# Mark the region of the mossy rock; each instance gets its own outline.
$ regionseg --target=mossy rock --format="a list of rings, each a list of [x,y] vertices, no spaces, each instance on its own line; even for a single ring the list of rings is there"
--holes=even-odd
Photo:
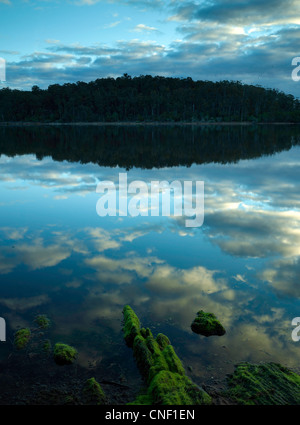
[[[165,335],[161,333],[160,333],[156,336],[156,340],[158,344],[162,351],[166,347],[171,344],[169,338]]]
[[[214,335],[223,336],[226,332],[224,328],[220,322],[213,313],[207,313],[202,310],[200,310],[197,314],[197,316],[192,323],[191,326],[192,331],[198,334],[199,334],[203,335],[207,337]]]
[[[73,363],[76,360],[78,353],[76,349],[66,344],[60,343],[56,343],[54,347],[53,357],[54,357],[55,362],[59,365],[69,365]]]
[[[100,385],[96,380],[95,378],[91,378],[86,381],[86,382],[84,386],[83,393],[85,404],[94,405],[102,405],[105,403],[106,397],[104,392]]]
[[[140,322],[138,318],[130,306],[126,305],[123,309],[124,321],[124,328],[123,326],[124,338],[127,344],[130,348],[131,346],[132,348],[135,337],[140,334]]]
[[[29,341],[31,334],[31,332],[29,328],[22,328],[15,333],[14,338],[14,344],[17,349],[20,350],[24,349],[27,345]]]
[[[137,396],[137,398],[128,405],[210,405],[212,400],[210,396],[204,391],[191,381],[188,377],[167,371],[160,371],[153,379],[145,392]]]
[[[228,390],[225,394],[239,404],[248,405],[300,405],[300,376],[297,374],[277,363],[268,363],[256,365],[245,362],[237,365],[233,374],[228,377]]]
[[[50,319],[45,315],[40,315],[36,316],[34,321],[35,321],[40,328],[45,329],[50,327],[51,323]]]
[[[133,349],[133,353],[139,370],[147,386],[144,392],[137,397],[136,400],[128,404],[143,405],[159,404],[170,405],[176,405],[211,404],[211,397],[195,384],[185,375],[185,371],[180,360],[177,355],[167,336],[159,333],[155,339],[150,329],[140,328],[139,320],[133,311],[129,306],[125,306],[123,310],[124,318],[124,337],[128,346],[128,342]]]
[[[167,405],[194,405],[211,404],[211,400],[210,396],[192,382],[187,376],[176,373],[173,373],[169,371],[163,370],[156,375],[151,382],[148,389],[148,395],[151,395],[153,401],[152,404]]]

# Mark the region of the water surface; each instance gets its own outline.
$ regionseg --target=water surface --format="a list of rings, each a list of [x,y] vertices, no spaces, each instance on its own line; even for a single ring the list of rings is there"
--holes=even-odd
[[[192,379],[199,384],[222,380],[238,361],[275,361],[297,369],[299,358],[299,343],[291,341],[292,319],[300,315],[299,295],[300,247],[300,207],[299,188],[300,162],[299,129],[293,126],[229,127],[219,128],[156,127],[144,128],[79,128],[0,128],[0,212],[0,316],[6,319],[8,342],[0,344],[0,354],[3,365],[13,348],[11,342],[14,333],[19,327],[30,326],[36,314],[47,314],[53,323],[48,336],[54,342],[62,341],[74,345],[79,352],[78,364],[84,368],[110,366],[128,381],[138,373],[132,360],[132,352],[125,346],[121,330],[123,305],[128,304],[135,310],[144,326],[167,334]],[[128,181],[141,180],[149,184],[153,180],[205,181],[205,224],[198,228],[187,228],[182,217],[130,217],[99,217],[96,213],[96,205],[100,195],[96,193],[97,182],[109,179],[117,184],[120,172],[128,172]],[[189,327],[199,309],[215,313],[226,328],[226,336],[207,338],[194,334]]]

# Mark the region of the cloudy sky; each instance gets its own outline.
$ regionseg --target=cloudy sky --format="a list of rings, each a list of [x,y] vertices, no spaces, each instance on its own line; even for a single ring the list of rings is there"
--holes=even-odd
[[[300,83],[291,78],[293,58],[300,56],[300,2],[296,0],[267,0],[263,1],[227,0],[194,1],[174,0],[0,0],[0,57],[6,61],[6,82],[1,85],[29,90],[35,83],[45,89],[49,84],[92,80],[108,76],[116,77],[126,73],[135,76],[147,74],[180,77],[191,77],[195,80],[237,80],[270,88],[275,88],[300,97]]]

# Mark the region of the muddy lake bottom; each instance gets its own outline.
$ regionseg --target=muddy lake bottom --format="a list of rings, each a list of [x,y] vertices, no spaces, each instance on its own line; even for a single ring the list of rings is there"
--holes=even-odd
[[[0,385],[3,390],[0,395],[0,405],[85,405],[82,394],[85,381],[93,376],[100,384],[107,397],[106,405],[123,405],[134,400],[138,392],[143,386],[143,382],[134,366],[129,359],[129,366],[127,370],[122,370],[113,360],[101,363],[101,365],[92,365],[88,369],[76,364],[58,367],[53,361],[52,357],[46,358],[39,358],[35,353],[13,353],[7,361],[0,364]],[[222,395],[222,391],[226,389],[225,379],[208,379],[206,383],[202,383],[202,388],[211,395],[214,404],[236,404]]]

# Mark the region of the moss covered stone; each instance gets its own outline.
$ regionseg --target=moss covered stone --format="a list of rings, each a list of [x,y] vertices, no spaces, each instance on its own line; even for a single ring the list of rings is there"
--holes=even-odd
[[[127,344],[132,347],[135,359],[140,372],[147,386],[146,390],[136,398],[132,404],[140,405],[145,404],[151,405],[155,404],[174,405],[211,404],[211,400],[210,396],[197,386],[185,375],[185,371],[180,360],[176,354],[167,336],[159,333],[155,339],[150,329],[140,328],[140,324],[139,320],[133,311],[129,306],[125,306],[123,310],[124,318],[124,337]]]
[[[14,338],[14,343],[15,347],[19,350],[24,349],[28,343],[29,340],[31,335],[31,332],[29,328],[22,328],[15,333]]]
[[[36,316],[34,321],[35,321],[40,328],[46,329],[46,328],[50,327],[51,323],[50,319],[45,315],[39,315],[37,316]]]
[[[168,337],[161,333],[159,333],[156,338],[156,340],[159,346],[162,350],[168,346],[169,344],[170,346],[170,341]]]
[[[99,405],[103,405],[105,402],[106,397],[104,392],[100,385],[96,380],[95,378],[91,378],[86,381],[86,382],[84,386],[83,393],[85,401],[86,404]]]
[[[127,344],[130,348],[131,346],[132,348],[135,337],[140,334],[140,322],[138,318],[130,306],[126,305],[123,309],[124,321],[124,328],[123,326],[124,338]]]
[[[207,337],[209,336],[216,335],[221,336],[225,334],[226,332],[224,328],[220,322],[213,313],[207,313],[202,310],[200,310],[197,314],[197,316],[192,323],[191,326],[192,331],[198,334],[199,334],[203,335]]]
[[[67,365],[71,364],[76,360],[78,353],[76,349],[66,344],[60,343],[56,343],[54,347],[53,357],[54,357],[55,362],[59,365]]]
[[[228,388],[227,395],[233,400],[240,404],[249,405],[300,405],[300,376],[279,364],[273,363],[268,363],[256,365],[245,362],[237,365],[233,374],[228,377]]]
[[[187,376],[177,373],[170,372],[170,371],[163,370],[155,375],[150,384],[148,390],[148,394],[152,396],[153,404],[170,405],[194,405],[211,404],[211,397],[205,392],[194,384]]]

